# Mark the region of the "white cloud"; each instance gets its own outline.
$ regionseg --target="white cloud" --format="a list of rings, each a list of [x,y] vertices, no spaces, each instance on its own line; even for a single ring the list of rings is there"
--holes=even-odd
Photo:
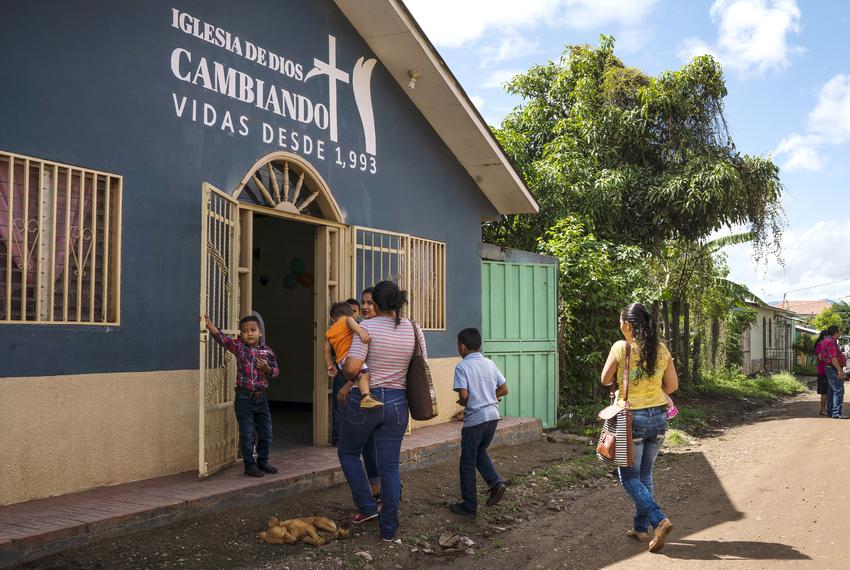
[[[479,111],[481,111],[484,107],[485,103],[484,99],[480,96],[474,95],[470,95],[470,99]]]
[[[482,82],[480,87],[488,89],[497,88],[502,88],[504,84],[522,71],[518,70],[504,69],[501,69],[492,71]]]
[[[711,55],[720,60],[719,54],[710,46],[704,41],[698,38],[686,38],[679,47],[678,54],[683,61],[689,61],[693,58],[700,55]]]
[[[793,133],[782,140],[774,152],[777,156],[783,156],[787,155],[787,159],[783,162],[782,167],[789,172],[802,170],[817,171],[821,170],[823,166],[823,160],[818,151],[821,141],[820,137],[810,135],[806,136]]]
[[[850,139],[850,75],[838,74],[820,88],[817,103],[807,118],[808,133],[804,135],[794,133],[784,138],[774,152],[779,156],[788,156],[782,167],[789,171],[804,170],[821,170],[824,162],[820,154],[821,148],[825,146],[842,144]]]
[[[499,63],[536,54],[541,53],[539,42],[535,41],[530,41],[520,34],[513,32],[509,32],[501,38],[498,42],[484,46],[478,51],[482,57],[481,67],[486,67],[494,63]]]
[[[828,81],[821,89],[818,95],[818,103],[808,116],[809,130],[822,136],[832,144],[838,144],[850,140],[850,75],[838,74]]]
[[[642,25],[658,0],[561,0],[523,0],[520,4],[514,0],[407,0],[406,4],[431,40],[440,47],[457,47],[477,41],[487,33],[512,32],[517,30],[533,28],[542,25],[567,27],[586,30],[607,26],[618,26],[624,28],[631,28]]]
[[[788,230],[783,236],[782,252],[785,262],[784,268],[774,261],[770,261],[766,268],[756,269],[752,261],[752,250],[750,245],[742,245],[725,248],[731,272],[730,279],[744,283],[765,301],[780,300],[787,291],[789,300],[802,300],[828,298],[833,300],[850,295],[850,279],[837,283],[832,282],[850,278],[850,267],[836,256],[836,238],[850,234],[850,219],[829,221],[820,221],[809,227],[798,231]]]
[[[790,63],[791,56],[803,52],[802,48],[789,43],[790,36],[800,32],[800,11],[795,0],[715,0],[709,12],[711,19],[718,24],[718,37],[713,45],[698,38],[688,38],[681,44],[679,51],[680,57],[687,59],[706,53],[712,54],[720,60],[726,68],[734,70],[741,76],[762,76],[768,71],[778,71],[787,68]]]

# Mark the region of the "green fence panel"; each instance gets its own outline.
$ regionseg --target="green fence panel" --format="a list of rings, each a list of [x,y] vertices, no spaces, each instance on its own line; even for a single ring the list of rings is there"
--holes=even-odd
[[[482,332],[484,353],[496,363],[508,381],[509,393],[501,402],[500,409],[503,415],[541,418],[544,428],[556,427],[557,419],[558,385],[557,368],[557,271],[556,265],[482,261]]]

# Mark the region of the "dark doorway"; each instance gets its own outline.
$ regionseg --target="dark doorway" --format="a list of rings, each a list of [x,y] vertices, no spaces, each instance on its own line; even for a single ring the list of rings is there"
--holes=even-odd
[[[255,214],[253,224],[253,256],[252,285],[253,309],[261,315],[265,323],[267,344],[273,349],[278,357],[281,375],[270,383],[269,397],[273,423],[273,452],[296,446],[310,446],[313,442],[313,414],[315,335],[314,330],[315,308],[315,226],[279,218]]]

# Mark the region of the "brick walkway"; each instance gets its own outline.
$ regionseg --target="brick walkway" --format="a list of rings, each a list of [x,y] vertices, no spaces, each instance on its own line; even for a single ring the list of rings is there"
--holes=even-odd
[[[280,468],[281,473],[258,479],[243,476],[240,463],[202,481],[192,472],[101,488],[88,491],[0,507],[0,567],[5,567],[66,549],[87,544],[101,539],[165,525],[220,509],[254,504],[305,491],[327,487],[344,482],[335,449],[330,447],[305,447],[272,454],[269,461]],[[448,459],[459,449],[461,422],[451,422],[416,430],[405,438],[402,449],[402,470],[422,467]],[[505,418],[501,422],[493,445],[497,447],[528,442],[540,438],[541,430],[539,419]]]

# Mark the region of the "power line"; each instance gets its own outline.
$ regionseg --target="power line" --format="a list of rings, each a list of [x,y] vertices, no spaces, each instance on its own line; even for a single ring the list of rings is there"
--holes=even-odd
[[[831,285],[847,281],[850,281],[850,277],[840,279],[832,282],[819,284],[793,290],[786,291],[785,294],[786,295],[789,293],[802,291]]]

